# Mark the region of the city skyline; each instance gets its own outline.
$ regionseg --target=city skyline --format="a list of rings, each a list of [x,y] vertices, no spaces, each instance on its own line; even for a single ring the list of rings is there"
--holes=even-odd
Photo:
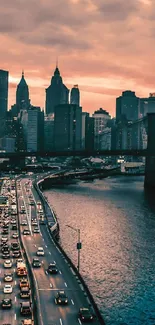
[[[49,1],[36,1],[29,1],[25,4],[15,0],[13,6],[11,0],[2,1],[1,20],[1,29],[0,40],[2,45],[1,54],[1,69],[8,70],[10,74],[9,101],[9,108],[15,101],[15,90],[21,76],[22,68],[25,72],[25,77],[29,86],[32,104],[45,108],[45,89],[49,84],[58,56],[59,66],[65,85],[71,89],[74,84],[78,84],[81,96],[81,103],[83,110],[91,113],[100,107],[104,107],[113,117],[115,114],[115,103],[116,97],[121,95],[122,91],[127,89],[135,91],[138,97],[147,97],[150,92],[154,92],[154,77],[152,71],[152,67],[155,63],[155,59],[153,55],[154,50],[153,40],[154,36],[153,31],[154,26],[153,15],[153,1],[140,0],[136,2],[131,0],[128,4],[121,0],[109,0],[107,4],[102,1],[85,0],[81,1],[75,0],[59,0],[57,3]]]

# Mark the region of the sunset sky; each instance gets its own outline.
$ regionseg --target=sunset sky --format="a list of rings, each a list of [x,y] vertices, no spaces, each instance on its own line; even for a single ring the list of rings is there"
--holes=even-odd
[[[101,106],[115,116],[115,98],[120,95],[122,91],[128,89],[136,91],[137,96],[146,97],[151,92],[155,92],[155,0],[37,0],[1,0],[0,21],[0,69],[9,70],[10,76],[9,99],[9,106],[15,103],[15,93],[17,84],[20,80],[22,68],[24,69],[26,81],[29,85],[31,104],[45,107],[45,89],[49,84],[54,71],[57,57],[59,62],[59,68],[65,84],[70,88],[77,83],[81,92],[81,103],[83,110],[92,113]]]

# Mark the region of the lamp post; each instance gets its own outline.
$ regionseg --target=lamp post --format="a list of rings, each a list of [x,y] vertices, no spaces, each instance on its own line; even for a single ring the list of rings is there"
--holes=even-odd
[[[67,225],[65,225],[78,233],[78,235],[77,247],[78,253],[78,262],[77,267],[79,273],[80,271],[80,251],[82,247],[82,244],[80,240],[80,229],[72,227],[73,226]]]

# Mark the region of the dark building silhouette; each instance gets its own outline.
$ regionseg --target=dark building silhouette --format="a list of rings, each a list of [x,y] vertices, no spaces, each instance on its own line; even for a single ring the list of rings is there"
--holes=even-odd
[[[45,112],[41,111],[40,107],[31,106],[28,111],[27,130],[27,151],[31,152],[32,151],[40,151],[44,149],[44,113]]]
[[[0,70],[0,138],[4,136],[5,132],[5,124],[6,116],[8,105],[8,75],[9,75],[8,71],[2,70]]]
[[[24,77],[24,72],[22,72],[22,76],[20,81],[17,87],[16,94],[16,111],[14,106],[12,109],[14,109],[15,112],[14,115],[17,114],[16,116],[17,116],[21,109],[28,109],[30,105],[29,93],[29,89]]]
[[[50,86],[46,89],[46,101],[45,106],[46,110],[46,114],[53,114],[54,112],[54,107],[61,104],[68,104],[69,91],[67,87],[63,84],[62,78],[59,70],[57,66],[52,77]]]
[[[71,104],[75,104],[79,106],[80,106],[80,94],[79,90],[78,85],[74,85],[74,86],[71,90],[70,102]]]
[[[135,92],[127,90],[127,91],[122,92],[122,96],[116,98],[116,122],[125,120],[130,121],[134,121],[138,119],[140,114],[140,102],[139,98],[135,95]]]
[[[85,124],[85,150],[94,150],[94,133],[95,135],[94,128],[94,118],[89,116],[89,115],[90,114],[86,115]]]
[[[65,104],[63,105],[59,105],[55,107],[54,132],[54,149],[57,150],[79,150],[81,149],[82,127],[82,108],[76,105],[69,104]]]
[[[149,97],[145,98],[140,98],[140,117],[144,117],[145,116],[149,113],[155,113],[155,93],[151,93],[150,92]]]

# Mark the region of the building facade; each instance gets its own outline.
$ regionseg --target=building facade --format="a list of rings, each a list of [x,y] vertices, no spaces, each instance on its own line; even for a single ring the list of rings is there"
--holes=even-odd
[[[14,116],[17,116],[21,109],[22,111],[22,109],[26,110],[30,107],[29,90],[28,86],[24,77],[24,72],[22,72],[22,76],[20,81],[18,85],[17,84],[16,97],[16,105],[12,106],[12,109],[14,113]]]
[[[43,150],[44,144],[44,113],[39,109],[41,108],[37,107],[32,106],[28,111],[27,131],[27,151],[31,152],[35,151],[39,151]]]
[[[9,75],[8,71],[2,70],[0,70],[0,138],[4,136],[5,134],[5,125],[6,115],[8,107],[8,79]]]
[[[54,149],[57,150],[80,150],[81,148],[82,125],[82,108],[76,105],[69,104],[65,104],[63,105],[59,105],[55,107],[54,128]]]
[[[78,86],[79,85],[73,85],[75,86],[71,89],[70,104],[74,104],[80,106],[80,92]]]
[[[46,116],[45,115],[44,124],[44,150],[47,151],[52,151],[54,147],[54,116],[52,113],[50,116],[50,114]]]
[[[59,70],[57,66],[52,77],[50,86],[46,89],[46,101],[45,105],[46,111],[46,115],[50,114],[54,114],[54,110],[55,106],[62,104],[68,104],[69,100],[69,91],[67,87],[63,84],[62,78]]]
[[[135,94],[135,92],[127,90],[127,91],[122,92],[122,96],[116,98],[116,122],[122,121],[124,120],[131,121],[135,121],[140,118],[140,100]]]
[[[94,128],[95,136],[102,132],[107,125],[108,121],[112,118],[111,117],[107,111],[101,108],[99,110],[95,111],[93,115],[92,116],[94,119]]]

